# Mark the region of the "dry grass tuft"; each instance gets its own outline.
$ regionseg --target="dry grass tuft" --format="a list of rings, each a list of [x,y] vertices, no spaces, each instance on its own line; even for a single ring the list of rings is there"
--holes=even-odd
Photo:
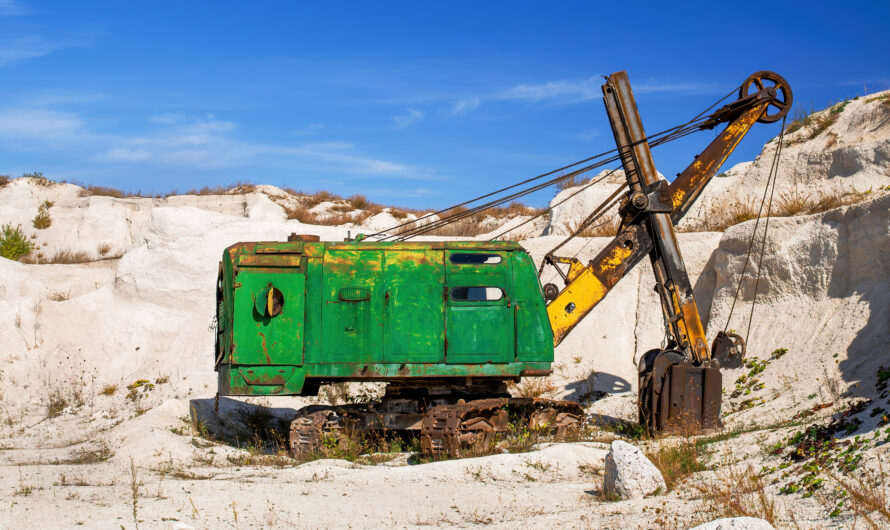
[[[80,388],[69,385],[67,393],[58,388],[53,389],[48,396],[46,407],[46,418],[54,418],[60,415],[67,407],[80,407],[84,405],[84,400]]]
[[[774,202],[771,217],[787,217],[820,213],[836,208],[861,202],[871,197],[871,192],[847,191],[837,190],[816,195],[808,193],[802,193],[796,190],[785,190],[780,193]],[[708,213],[702,219],[683,228],[683,232],[714,231],[723,231],[732,226],[756,218],[759,212],[760,204],[754,197],[749,197],[743,200],[730,199],[711,208]],[[761,216],[766,216],[766,207],[765,205]]]
[[[452,223],[430,231],[426,235],[431,235],[451,237],[471,237],[492,231],[498,227],[484,221],[491,218],[498,219],[507,219],[520,216],[533,216],[539,214],[542,210],[533,208],[513,200],[507,207],[496,207],[464,217]],[[441,218],[463,214],[469,210],[465,207],[461,206],[447,210],[441,214]],[[412,230],[416,225],[405,226],[405,230]]]
[[[829,108],[822,111],[807,110],[801,107],[795,108],[794,118],[790,124],[786,128],[785,133],[790,134],[801,131],[801,134],[787,140],[785,145],[792,145],[811,140],[817,137],[827,130],[830,126],[834,124],[849,102],[849,99],[836,104]]]
[[[690,437],[685,437],[676,441],[672,440],[662,440],[655,449],[646,452],[646,455],[661,472],[667,486],[668,490],[672,490],[675,486],[693,474],[706,468],[702,460],[704,456],[703,449]]]
[[[878,468],[871,472],[865,472],[856,477],[843,475],[826,469],[826,474],[844,490],[849,494],[845,504],[857,517],[862,517],[870,527],[877,529],[890,527],[890,497],[887,490],[888,480],[882,462],[878,459]],[[874,518],[881,519],[876,522]]]
[[[97,253],[101,256],[106,256],[110,251],[112,247],[109,243],[102,243],[97,246]]]
[[[516,393],[519,397],[534,398],[550,397],[558,390],[549,377],[531,377],[527,378],[523,378],[521,383],[515,386]]]
[[[81,251],[62,250],[55,253],[52,257],[47,260],[38,263],[53,264],[80,264],[95,261],[89,255]]]
[[[118,388],[119,387],[115,384],[107,384],[109,385],[105,385],[99,393],[100,395],[109,396],[114,395]]]
[[[718,518],[731,517],[756,517],[764,519],[775,527],[776,521],[776,506],[775,501],[766,491],[766,482],[750,465],[746,469],[731,468],[725,476],[718,477],[711,481],[695,484],[694,487],[702,496],[701,500],[704,504],[703,516],[708,521]]]
[[[11,177],[7,175],[0,175],[0,188],[4,187],[11,179]]]
[[[105,196],[115,198],[133,198],[152,197],[141,194],[141,191],[133,192],[129,192],[110,187],[84,184],[76,184],[84,188],[80,193],[80,197],[97,196]]]
[[[612,218],[596,223],[582,230],[578,235],[582,237],[612,237],[616,235],[620,226],[620,220],[617,216]],[[567,227],[572,233],[577,229],[580,223],[576,223]]]
[[[749,197],[744,200],[729,199],[711,208],[703,218],[681,230],[687,232],[712,231],[724,231],[728,228],[737,224],[756,218],[758,214],[759,204],[754,198]]]
[[[48,300],[57,302],[66,301],[70,299],[70,291],[64,292],[60,291],[56,291],[49,295]]]

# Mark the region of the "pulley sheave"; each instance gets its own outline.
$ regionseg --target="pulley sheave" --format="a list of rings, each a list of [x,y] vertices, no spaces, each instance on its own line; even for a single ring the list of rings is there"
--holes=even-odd
[[[761,123],[773,123],[785,117],[790,110],[793,102],[793,94],[787,81],[777,73],[769,71],[758,71],[748,77],[742,84],[740,88],[739,95],[740,99],[762,90],[770,88],[774,88],[776,93],[775,98],[767,107],[767,108],[758,120]]]

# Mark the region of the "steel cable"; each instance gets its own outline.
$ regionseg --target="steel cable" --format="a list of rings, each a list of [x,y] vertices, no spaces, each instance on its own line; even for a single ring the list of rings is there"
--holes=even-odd
[[[774,156],[756,219],[748,245],[746,252],[746,256],[728,316],[723,331],[727,332],[735,308],[739,298],[741,288],[752,253],[753,247],[756,237],[757,231],[763,212],[763,208],[766,203],[768,194],[770,207],[772,203],[772,192],[774,192],[778,171],[778,165],[783,143],[785,119],[783,118],[782,130],[779,137],[779,141],[775,151]],[[752,316],[753,314],[753,308],[756,301],[756,287],[755,289],[754,301],[752,303]],[[764,250],[762,246],[760,260],[762,261]],[[758,267],[758,272],[755,286],[759,280],[759,264]],[[767,216],[767,224],[770,213],[768,209]],[[748,333],[750,330],[750,320],[749,318],[748,329]]]
[[[489,241],[494,241],[508,233],[513,231],[538,218],[553,210],[556,207],[564,203],[594,185],[600,182],[618,170],[616,168],[603,175],[602,177],[595,179],[583,185],[578,190],[556,203],[549,206],[536,215],[514,227],[510,228],[491,238]],[[627,186],[625,184],[619,187],[619,191]]]
[[[415,228],[401,233],[399,240],[404,240],[445,226],[473,214],[515,198],[523,196],[553,184],[613,161],[614,159],[593,165],[584,170],[576,171],[549,181],[545,186],[538,185],[496,201],[471,209],[472,213],[462,212]],[[377,237],[388,232],[413,224],[428,218],[503,192],[567,169],[602,157],[619,150],[616,148],[548,172],[512,185],[446,208],[425,215],[418,218],[372,234],[366,237]],[[738,86],[726,95],[685,123],[665,130],[650,136],[639,142],[649,141],[653,147],[680,138],[698,130],[698,125],[694,125],[696,121],[701,121],[702,116],[719,104],[735,91]],[[381,241],[395,236],[391,235],[384,237]]]

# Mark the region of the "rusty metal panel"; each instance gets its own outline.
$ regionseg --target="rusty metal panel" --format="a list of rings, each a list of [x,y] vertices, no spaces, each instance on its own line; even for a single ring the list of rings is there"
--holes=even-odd
[[[282,267],[295,268],[300,266],[302,257],[298,254],[261,254],[259,255],[244,255],[239,257],[238,264],[241,267]]]

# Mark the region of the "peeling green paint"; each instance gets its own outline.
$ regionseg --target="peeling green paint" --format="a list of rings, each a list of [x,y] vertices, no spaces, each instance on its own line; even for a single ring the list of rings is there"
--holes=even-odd
[[[225,250],[219,272],[217,349],[220,395],[300,395],[306,379],[384,381],[429,377],[482,377],[517,378],[522,370],[548,370],[553,360],[552,333],[532,260],[515,242],[295,242],[238,243]],[[455,287],[486,287],[500,289],[504,295],[495,300],[455,298],[450,294]],[[280,314],[271,317],[263,309],[272,286],[284,296]]]

